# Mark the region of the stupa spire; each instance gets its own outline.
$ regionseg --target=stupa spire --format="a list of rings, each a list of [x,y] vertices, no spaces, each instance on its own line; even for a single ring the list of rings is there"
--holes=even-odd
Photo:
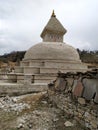
[[[51,17],[56,17],[54,10],[53,11]]]
[[[43,41],[48,42],[63,42],[63,37],[64,35],[67,31],[59,21],[56,17],[54,10],[53,11],[51,17],[46,25],[43,30],[41,34],[41,36],[43,40]]]

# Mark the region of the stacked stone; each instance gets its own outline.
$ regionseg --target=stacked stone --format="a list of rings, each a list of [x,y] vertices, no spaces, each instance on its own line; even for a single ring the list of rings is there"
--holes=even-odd
[[[81,97],[85,98],[86,101],[92,101],[92,100],[96,103],[98,103],[98,70],[92,70],[94,71],[90,71],[85,73],[80,72],[76,73],[58,73],[58,76],[54,82],[48,85],[49,87],[50,88],[56,91],[63,92],[71,94],[73,98],[79,100],[77,99]]]
[[[57,107],[64,111],[67,115],[69,119],[72,119],[77,121],[82,125],[86,127],[91,130],[98,130],[98,114],[97,110],[98,110],[97,100],[95,100],[95,97],[97,97],[93,94],[96,92],[97,94],[97,89],[96,90],[93,86],[95,85],[98,89],[98,82],[96,82],[98,77],[97,78],[98,72],[98,70],[93,70],[95,71],[92,71],[84,73],[79,73],[75,74],[69,73],[65,74],[59,73],[58,77],[57,77],[56,81],[53,82],[53,84],[49,84],[49,88],[48,92],[50,100],[57,105]],[[89,87],[88,87],[88,91],[92,93],[84,93],[82,93],[86,91],[85,90],[84,88],[87,86],[83,86],[83,79],[85,79],[85,78],[90,81],[90,82],[89,86],[92,86],[91,90],[89,90],[91,88]],[[92,81],[93,79],[93,83]],[[90,96],[88,95],[90,94]]]

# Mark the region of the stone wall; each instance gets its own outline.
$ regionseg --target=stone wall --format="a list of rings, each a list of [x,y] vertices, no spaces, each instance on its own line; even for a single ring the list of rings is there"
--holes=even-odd
[[[52,83],[48,85],[48,94],[50,101],[51,101],[55,104],[56,104],[58,108],[59,108],[65,112],[69,119],[72,119],[79,122],[81,125],[85,126],[90,130],[98,130],[98,102],[97,98],[98,88],[98,70],[93,70],[95,71],[89,71],[91,72],[73,74],[71,73],[64,74],[60,73],[59,74],[56,80]]]
[[[67,94],[69,91],[74,99],[79,99],[77,98],[82,97],[86,100],[89,101],[93,100],[96,103],[98,103],[98,70],[93,70],[95,71],[90,71],[83,73],[82,72],[72,73],[69,72],[64,74],[65,73],[58,73],[58,76],[55,81],[52,82],[54,83],[49,84],[49,88],[51,89],[51,88],[55,91],[65,91]]]

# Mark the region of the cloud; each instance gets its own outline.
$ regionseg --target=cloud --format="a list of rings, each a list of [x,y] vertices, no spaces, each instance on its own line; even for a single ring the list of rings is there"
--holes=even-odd
[[[98,50],[98,40],[97,36],[98,32],[97,26],[98,20],[98,15],[95,14],[98,10],[98,1],[96,0],[68,0],[55,0],[57,1],[49,0],[0,0],[0,54],[8,53],[8,52],[16,50],[26,50],[33,45],[41,41],[40,34],[44,27],[47,23],[51,15],[52,10],[54,9],[56,13],[57,17],[64,26],[68,31],[66,35],[65,36],[65,42],[66,42],[73,46],[77,48],[84,49]]]

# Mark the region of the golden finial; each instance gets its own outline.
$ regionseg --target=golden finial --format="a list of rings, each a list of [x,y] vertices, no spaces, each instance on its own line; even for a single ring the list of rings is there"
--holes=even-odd
[[[54,14],[54,9],[51,16],[52,17],[56,17],[55,12]]]

